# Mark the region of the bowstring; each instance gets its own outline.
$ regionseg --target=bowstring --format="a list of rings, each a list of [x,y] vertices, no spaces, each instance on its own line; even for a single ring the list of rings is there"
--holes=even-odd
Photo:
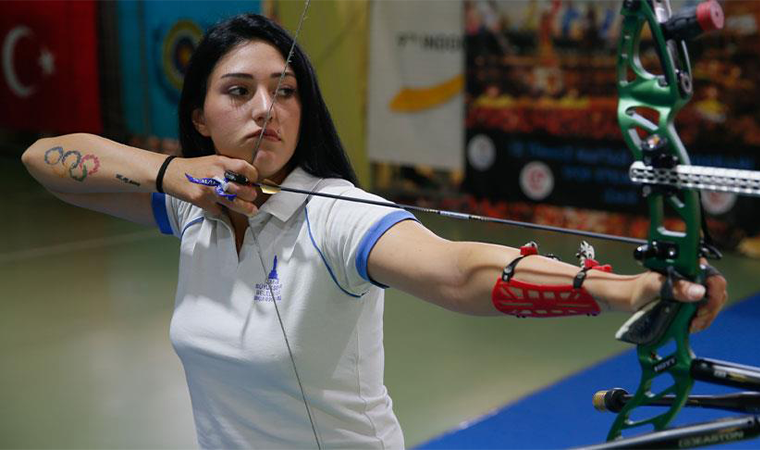
[[[293,369],[294,373],[309,421],[314,437],[317,448],[321,450],[322,448],[311,410],[297,367],[290,343],[288,338],[274,292],[267,274],[269,273],[266,266],[259,241],[256,233],[252,233],[253,241],[265,277],[265,282],[271,297],[279,324]],[[311,0],[305,0],[304,7],[299,19],[298,25],[294,34],[294,38],[286,58],[283,70],[278,80],[272,102],[267,111],[262,129],[256,142],[251,159],[251,164],[253,164],[257,155],[267,127],[271,118],[271,114],[277,99],[282,82],[286,74],[292,58],[299,35],[306,17]]]
[[[286,74],[292,58],[297,41],[299,35],[306,17],[311,0],[305,0],[304,8],[299,19],[292,43],[286,58],[284,67],[278,79],[273,99],[267,111],[262,129],[255,144],[251,159],[251,164],[255,163],[255,158],[259,150],[267,127],[271,118],[271,114],[277,99],[282,82]]]
[[[251,233],[259,258],[260,263],[266,277],[265,283],[269,291],[279,324],[282,331],[284,340],[292,365],[295,376],[308,417],[318,450],[322,449],[321,445],[311,411],[299,373],[296,365],[295,360],[285,329],[284,325],[277,303],[277,298],[275,297],[272,285],[268,276],[268,271],[263,258],[257,235],[256,233]]]

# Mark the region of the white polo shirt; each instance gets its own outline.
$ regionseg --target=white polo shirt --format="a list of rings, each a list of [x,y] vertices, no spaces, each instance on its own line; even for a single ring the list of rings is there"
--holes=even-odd
[[[153,194],[153,212],[162,232],[181,238],[181,248],[178,285],[170,332],[172,343],[184,366],[192,402],[199,445],[206,448],[315,448],[315,442],[272,301],[277,303],[323,448],[404,448],[403,436],[384,383],[383,317],[384,291],[371,281],[367,273],[367,259],[375,243],[394,224],[414,217],[405,211],[280,191],[268,199],[250,222],[238,257],[233,229],[227,217],[215,216],[189,203],[161,194]],[[283,186],[378,200],[383,199],[358,189],[345,180],[316,178],[298,167],[283,181]],[[250,233],[257,233],[266,267],[262,268]],[[274,300],[264,280],[273,284]]]

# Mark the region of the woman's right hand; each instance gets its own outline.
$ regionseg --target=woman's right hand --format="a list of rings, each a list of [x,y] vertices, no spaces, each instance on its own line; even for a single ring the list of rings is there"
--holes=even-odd
[[[257,189],[253,186],[234,183],[229,183],[225,192],[237,195],[232,201],[216,194],[215,188],[190,182],[187,178],[186,174],[196,178],[224,178],[225,171],[230,171],[243,175],[249,180],[258,180],[258,172],[256,168],[246,161],[218,155],[211,155],[202,157],[188,158],[176,158],[169,163],[164,177],[163,186],[164,192],[172,196],[193,204],[216,215],[223,214],[222,206],[249,217],[254,215],[259,211],[255,201],[257,197]]]
[[[167,156],[125,145],[99,136],[83,133],[39,139],[24,152],[22,160],[32,176],[57,197],[70,204],[149,226],[156,224],[151,204],[151,193],[156,191],[155,181],[159,171]],[[195,158],[175,158],[168,164],[163,180],[163,189],[167,194],[191,203],[215,214],[221,214],[225,208],[250,217],[258,212],[256,188],[231,182],[227,187],[228,192],[237,196],[233,201],[217,195],[214,188],[191,183],[185,174],[198,178],[224,178],[225,171],[229,170],[246,176],[251,181],[258,181],[259,174],[253,166],[245,161],[216,155]]]

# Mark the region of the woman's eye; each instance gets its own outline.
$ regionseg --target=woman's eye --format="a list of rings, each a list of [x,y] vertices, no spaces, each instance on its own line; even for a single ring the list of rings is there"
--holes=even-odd
[[[289,98],[296,94],[296,89],[289,87],[281,87],[277,93],[277,96],[280,97],[285,98]]]
[[[231,88],[227,91],[229,95],[236,96],[245,96],[248,92],[248,91],[245,87],[237,86],[236,86]]]

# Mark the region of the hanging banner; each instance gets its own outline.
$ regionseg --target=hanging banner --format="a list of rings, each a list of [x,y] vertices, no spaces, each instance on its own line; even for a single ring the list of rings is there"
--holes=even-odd
[[[96,4],[95,0],[71,1],[0,1],[0,63],[2,70],[0,81],[0,126],[15,130],[62,133],[78,131],[99,133],[102,128],[99,92],[96,22]]]
[[[368,156],[374,161],[408,165],[427,165],[437,168],[457,170],[462,169],[464,67],[462,2],[445,0],[433,1],[380,1],[372,3],[370,31],[370,59],[368,99]]]
[[[133,134],[177,138],[177,108],[186,67],[194,50],[202,37],[205,29],[219,21],[240,13],[261,13],[261,1],[195,1],[180,3],[173,1],[146,1],[120,0],[118,5],[121,70],[123,74],[122,93],[124,112],[127,131]]]

